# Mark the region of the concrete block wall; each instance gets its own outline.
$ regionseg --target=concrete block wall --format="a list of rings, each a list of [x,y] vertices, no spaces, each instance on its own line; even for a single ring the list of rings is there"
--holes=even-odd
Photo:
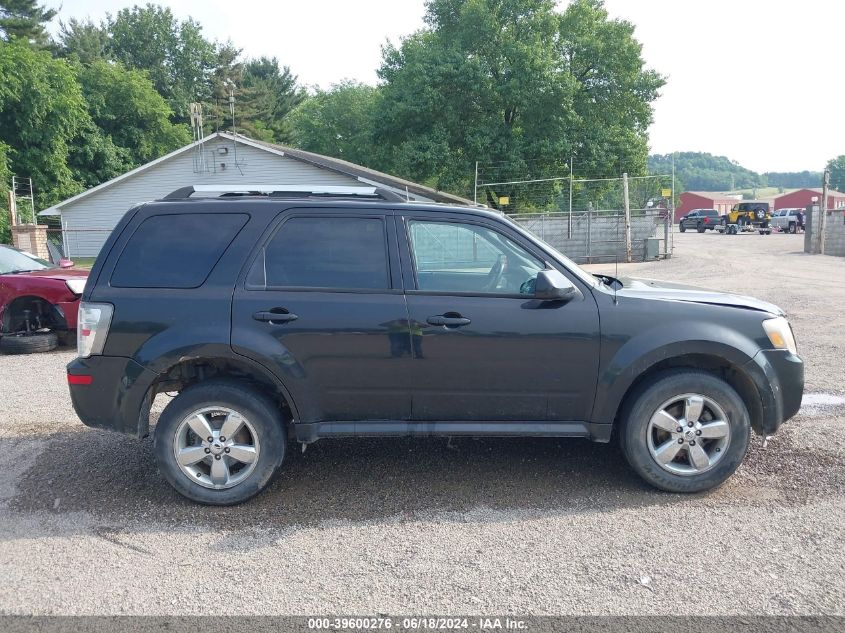
[[[514,215],[510,218],[575,261],[581,263],[591,263],[611,262],[616,260],[625,261],[626,255],[624,220],[623,214],[593,213],[572,214],[572,238],[568,237],[567,229],[569,220],[567,214],[527,215]],[[662,227],[662,222],[654,212],[647,215],[636,215],[631,218],[632,255],[634,261],[643,261],[645,253],[645,239],[656,235],[658,225]]]
[[[825,254],[830,255],[845,257],[845,210],[835,210],[829,214],[826,220],[825,231]]]

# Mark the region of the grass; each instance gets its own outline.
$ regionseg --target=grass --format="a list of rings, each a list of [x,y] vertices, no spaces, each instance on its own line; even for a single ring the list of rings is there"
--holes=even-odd
[[[76,268],[89,269],[92,267],[96,259],[95,257],[73,257],[72,260]]]

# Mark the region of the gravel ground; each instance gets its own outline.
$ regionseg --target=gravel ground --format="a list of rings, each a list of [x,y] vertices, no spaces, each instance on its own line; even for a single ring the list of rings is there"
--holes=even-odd
[[[27,357],[0,355],[0,614],[200,614],[209,612],[250,614],[377,613],[416,614],[845,614],[845,553],[841,546],[845,505],[843,352],[845,259],[803,255],[801,235],[676,235],[676,257],[666,262],[620,266],[620,273],[688,282],[752,295],[777,303],[789,311],[807,368],[807,398],[801,412],[763,450],[756,439],[741,470],[718,491],[690,496],[654,492],[634,476],[615,447],[574,440],[378,440],[317,442],[303,454],[292,450],[280,477],[268,492],[242,507],[219,509],[195,506],[175,494],[155,471],[150,442],[88,429],[73,415],[63,371],[73,354],[65,351]]]

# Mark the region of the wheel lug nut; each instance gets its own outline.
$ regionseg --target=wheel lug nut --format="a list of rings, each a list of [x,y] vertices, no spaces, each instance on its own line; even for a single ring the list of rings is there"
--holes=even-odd
[[[684,441],[683,438],[679,438],[678,441],[679,444],[683,444]]]
[[[230,453],[230,447],[229,449],[228,447],[224,449],[225,454],[226,453]]]
[[[213,442],[213,437],[209,436],[207,439],[208,442]]]
[[[689,442],[691,446],[695,446],[696,444],[695,440],[690,440],[690,442]]]
[[[221,458],[221,456],[219,455],[215,455],[215,460],[220,460]]]
[[[717,447],[715,450],[716,452],[720,452],[721,450],[721,449]]]
[[[205,453],[208,454],[211,452],[211,449],[207,447],[205,449]]]
[[[676,432],[681,433],[683,430],[683,428],[679,426],[678,428],[677,426]]]
[[[690,420],[687,424],[688,427],[693,427],[694,425],[695,424],[691,421]]]
[[[702,432],[701,430],[697,430],[696,433],[697,436],[699,436],[703,433]]]
[[[221,435],[220,440],[222,442],[226,441],[226,439],[223,435],[222,437]]]

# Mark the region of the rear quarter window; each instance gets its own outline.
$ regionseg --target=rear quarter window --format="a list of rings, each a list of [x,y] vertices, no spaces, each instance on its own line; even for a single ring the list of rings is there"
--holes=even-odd
[[[191,213],[152,216],[143,221],[134,232],[122,252],[111,276],[110,285],[114,287],[145,288],[196,288],[203,284],[220,258],[250,217],[246,214],[215,214]]]

